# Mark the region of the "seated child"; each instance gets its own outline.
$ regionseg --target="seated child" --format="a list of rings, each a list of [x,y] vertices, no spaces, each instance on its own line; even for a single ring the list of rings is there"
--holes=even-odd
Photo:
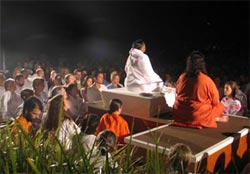
[[[232,81],[229,81],[225,83],[224,88],[224,96],[221,101],[221,104],[222,102],[224,106],[224,110],[223,114],[228,115],[237,115],[237,114],[241,109],[241,103],[238,99],[237,100],[235,96],[236,94],[237,86],[236,82]]]
[[[108,129],[115,133],[115,134],[117,137],[119,142],[122,143],[124,142],[124,137],[130,134],[130,132],[127,121],[120,115],[122,110],[122,101],[118,99],[112,99],[110,103],[109,109],[108,113],[104,114],[101,118],[98,126],[96,132],[97,134],[102,131],[106,129]]]

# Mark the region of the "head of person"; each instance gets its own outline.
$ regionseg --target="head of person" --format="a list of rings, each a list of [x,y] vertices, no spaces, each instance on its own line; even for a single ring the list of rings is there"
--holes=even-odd
[[[24,85],[25,81],[24,75],[22,74],[18,74],[17,76],[16,74],[15,81],[17,85],[22,87]]]
[[[61,75],[57,74],[56,75],[53,81],[53,82],[55,86],[58,85],[62,85],[63,83],[62,84],[62,79]]]
[[[82,71],[79,69],[75,69],[73,73],[75,77],[76,80],[81,80],[82,75]]]
[[[25,101],[29,98],[33,96],[34,94],[33,90],[29,89],[23,89],[20,94],[20,95],[23,100],[24,101]]]
[[[146,46],[145,42],[141,39],[136,39],[138,40],[133,41],[132,46],[132,48],[138,49],[142,51],[143,53],[146,52]]]
[[[76,83],[72,83],[68,85],[66,89],[66,91],[68,95],[69,97],[69,95],[73,97],[76,97],[79,93],[79,89],[78,91],[77,84]]]
[[[22,112],[23,117],[25,117],[28,121],[33,122],[37,120],[40,120],[40,116],[43,110],[43,106],[41,102],[38,98],[31,96],[31,97],[27,99],[24,103],[23,108],[23,114]]]
[[[113,72],[112,72],[110,76],[112,77],[110,77],[111,79],[111,83],[116,85],[119,84],[120,80],[120,78],[119,74],[115,71]]]
[[[171,166],[174,171],[177,171],[181,173],[185,173],[187,169],[191,162],[192,156],[192,152],[190,148],[186,145],[181,143],[178,143],[170,147],[169,153],[168,156],[168,161],[170,162]]]
[[[50,73],[50,80],[53,81],[54,81],[55,78],[57,74],[55,70],[52,70]]]
[[[66,74],[65,77],[65,81],[67,85],[73,83],[75,83],[75,79],[76,80],[74,75],[70,73],[68,74]]]
[[[122,109],[122,101],[119,99],[113,99],[110,101],[109,110],[109,114],[116,113],[119,115],[121,113]]]
[[[16,87],[15,80],[13,78],[9,78],[7,79],[6,79],[4,83],[4,87],[6,91],[11,91],[12,93],[16,91]]]
[[[36,92],[37,91],[42,92],[44,90],[45,86],[45,80],[41,77],[37,77],[33,79],[33,84],[32,82],[33,88]]]
[[[94,82],[94,80],[92,76],[86,76],[83,82],[83,85],[82,86],[86,88],[88,88],[92,86]]]
[[[188,57],[186,63],[186,70],[187,76],[192,77],[197,77],[197,75],[201,72],[205,74],[207,74],[206,66],[205,61],[205,56],[199,51],[193,51]]]
[[[96,84],[103,84],[104,80],[104,73],[101,71],[97,71],[99,72],[96,72],[94,76],[94,80]]]
[[[60,94],[51,98],[48,102],[47,114],[44,122],[44,126],[43,126],[45,130],[50,131],[56,131],[61,122],[66,118],[70,118],[66,113],[67,109],[68,111],[68,106],[66,105],[64,101],[65,101],[63,95],[60,95]]]
[[[67,96],[65,88],[62,86],[54,86],[52,89],[50,98],[51,98],[59,94],[65,96],[66,97]]]
[[[44,70],[42,68],[38,68],[37,70],[36,68],[36,73],[38,77],[44,78],[45,76]]]
[[[225,83],[224,88],[224,95],[231,98],[235,98],[236,93],[238,88],[237,83],[234,81],[229,81]]]
[[[96,144],[101,153],[101,155],[105,155],[106,153],[114,151],[116,149],[117,139],[116,135],[110,130],[106,129],[107,130],[104,130],[98,133],[97,137],[96,138]]]
[[[18,68],[15,68],[12,75],[13,79],[15,79],[16,75],[20,74],[21,72],[22,71]]]
[[[97,127],[99,123],[99,119],[98,115],[90,113],[89,113],[85,114],[85,115],[82,121],[81,127],[81,131],[86,134],[95,134],[96,130]]]

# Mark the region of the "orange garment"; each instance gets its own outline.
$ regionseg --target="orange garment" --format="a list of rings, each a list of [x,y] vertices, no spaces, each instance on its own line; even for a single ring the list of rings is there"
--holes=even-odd
[[[212,79],[203,73],[200,72],[197,77],[197,79],[193,78],[187,77],[185,73],[182,74],[177,81],[176,86],[176,90],[177,96],[173,107],[174,121],[174,125],[184,126],[196,128],[208,127],[212,128],[216,128],[217,124],[214,118],[221,116],[224,109],[224,105],[219,101],[219,93]]]
[[[17,130],[16,125],[21,125],[24,131],[29,134],[30,132],[31,134],[32,128],[32,123],[28,121],[27,120],[25,117],[21,116],[17,118],[14,124],[13,131],[13,133],[17,133]]]
[[[105,113],[101,118],[98,126],[96,130],[96,134],[97,134],[102,131],[106,129],[108,129],[114,132],[114,133],[117,137],[119,142],[123,143],[124,141],[124,137],[130,134],[130,131],[127,123],[126,120],[123,119],[122,116],[113,114]]]

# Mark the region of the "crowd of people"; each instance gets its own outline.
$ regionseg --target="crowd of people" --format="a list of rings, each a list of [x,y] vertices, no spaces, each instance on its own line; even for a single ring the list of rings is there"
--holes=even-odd
[[[47,136],[51,136],[51,134],[57,134],[59,140],[67,151],[74,147],[73,137],[77,134],[82,136],[81,140],[86,151],[88,151],[94,147],[97,156],[103,156],[112,149],[114,150],[116,142],[124,143],[123,138],[130,134],[130,128],[125,119],[121,117],[122,105],[122,101],[118,99],[114,99],[110,101],[109,111],[101,117],[87,112],[87,102],[101,101],[101,91],[124,87],[123,83],[121,79],[125,79],[125,87],[135,92],[142,89],[150,90],[159,86],[159,82],[168,87],[176,88],[176,100],[173,107],[174,125],[185,126],[196,128],[209,127],[213,128],[217,127],[216,121],[228,122],[228,115],[239,115],[249,117],[249,104],[250,84],[249,80],[245,80],[245,84],[239,84],[239,79],[235,79],[224,81],[218,76],[209,76],[206,70],[205,63],[205,57],[201,52],[197,51],[192,52],[188,57],[185,71],[179,77],[177,81],[172,78],[170,73],[166,73],[165,83],[154,71],[150,63],[149,57],[145,54],[145,43],[141,40],[137,40],[132,46],[124,71],[110,67],[108,71],[99,66],[95,69],[96,67],[81,66],[75,67],[72,72],[69,67],[54,67],[43,62],[35,61],[25,61],[13,70],[13,74],[8,76],[4,72],[0,74],[0,122],[11,123],[13,127],[13,133],[18,133],[17,125],[21,125],[24,131],[28,134],[33,135],[40,128],[44,130]],[[179,170],[177,165],[173,162],[175,168]],[[144,62],[138,62],[145,58]],[[132,76],[124,76],[124,73]],[[110,74],[110,80],[107,80]]]

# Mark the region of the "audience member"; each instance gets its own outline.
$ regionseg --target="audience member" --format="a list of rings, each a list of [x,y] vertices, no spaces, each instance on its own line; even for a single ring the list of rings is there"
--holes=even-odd
[[[228,115],[237,115],[241,108],[241,104],[239,100],[237,98],[236,100],[236,95],[237,85],[235,81],[229,81],[225,83],[224,88],[224,96],[221,101],[223,103],[224,107],[224,109],[223,114]]]
[[[20,95],[23,101],[23,103],[18,106],[16,110],[16,115],[19,116],[22,114],[24,102],[29,98],[33,96],[34,94],[33,90],[29,89],[26,89],[22,90]]]
[[[75,135],[80,133],[80,129],[75,123],[72,118],[72,115],[68,112],[69,108],[68,104],[65,100],[63,95],[57,95],[55,96],[49,100],[48,104],[47,113],[43,126],[43,128],[48,134],[52,134],[57,135],[58,138],[63,147],[67,150],[71,149],[72,145],[72,140]]]
[[[174,174],[188,174],[188,167],[190,166],[192,157],[192,152],[189,146],[186,145],[181,143],[177,143],[177,144],[171,146],[169,151],[167,161],[170,165],[170,168],[166,170],[171,170],[167,172],[169,173]]]
[[[75,121],[80,117],[84,115],[87,109],[82,98],[79,95],[79,91],[76,83],[72,83],[68,85],[66,89],[67,94],[69,103],[69,109],[72,114],[73,114],[73,118]]]
[[[41,122],[39,121],[38,121],[41,114],[43,110],[43,106],[40,100],[34,97],[29,97],[24,103],[22,115],[18,116],[15,120],[13,126],[13,133],[21,132],[17,130],[17,125],[20,125],[25,132],[34,136],[36,128],[33,127],[34,122]]]
[[[103,72],[96,72],[94,76],[94,83],[89,89],[88,87],[87,94],[88,102],[102,101],[100,100],[102,100],[101,95],[101,91],[106,90],[107,90],[107,88],[104,84],[103,86],[104,77]]]
[[[5,82],[4,84],[5,88],[5,92],[3,93],[0,105],[2,113],[1,112],[2,117],[2,121],[7,122],[12,120],[16,118],[17,117],[16,112],[15,113],[17,107],[21,104],[22,104],[23,100],[21,99],[20,95],[16,93],[16,87],[14,79],[10,78],[8,78]]]
[[[118,99],[112,99],[110,103],[109,109],[108,113],[104,114],[101,118],[98,126],[96,132],[97,134],[102,131],[106,129],[108,129],[115,133],[116,137],[117,135],[118,140],[120,143],[124,143],[124,137],[130,134],[130,131],[126,120],[120,115],[122,110],[122,101]]]
[[[118,165],[117,163],[113,161],[112,154],[113,151],[116,150],[117,140],[117,138],[115,134],[110,130],[107,130],[107,129],[100,132],[99,133],[96,138],[96,147],[94,150],[93,154],[91,154],[91,158],[90,162],[95,164],[94,169],[95,167],[95,171],[97,171],[101,173],[104,171],[110,171],[110,173],[118,167]]]
[[[84,100],[86,102],[88,101],[87,94],[87,90],[93,85],[94,81],[93,77],[91,76],[86,76],[83,82],[82,87],[80,90],[80,94],[81,96]]]
[[[124,85],[120,84],[120,78],[119,74],[115,71],[113,71],[110,76],[111,83],[107,85],[108,90],[109,89],[122,88],[123,86]]]
[[[87,115],[86,113],[82,122],[81,128],[81,132],[79,136],[81,137],[81,142],[83,146],[86,153],[89,153],[90,150],[92,150],[95,144],[96,138],[95,132],[99,122],[99,117],[95,114],[88,113]]]

